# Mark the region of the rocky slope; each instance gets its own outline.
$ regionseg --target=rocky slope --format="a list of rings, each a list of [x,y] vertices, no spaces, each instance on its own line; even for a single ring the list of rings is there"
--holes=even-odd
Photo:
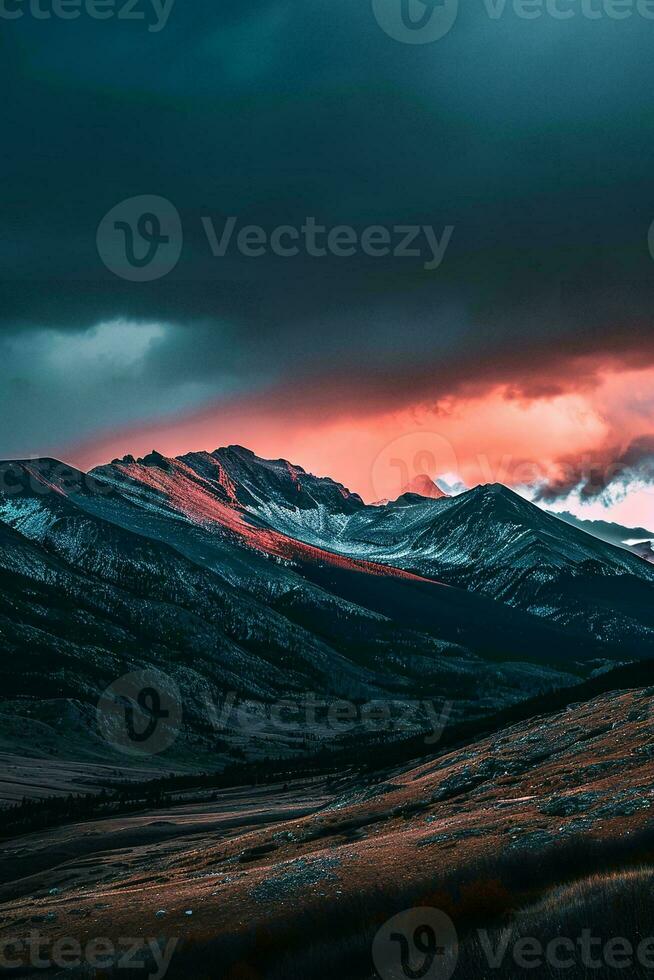
[[[248,717],[260,722],[261,708],[287,696],[302,704],[308,691],[332,700],[429,701],[439,713],[446,706],[453,717],[474,716],[533,693],[574,682],[613,654],[602,644],[476,594],[363,557],[347,557],[292,537],[273,525],[272,516],[305,514],[317,529],[374,511],[334,482],[317,479],[279,461],[265,465],[244,450],[234,449],[170,460],[154,453],[139,462],[128,458],[86,475],[50,459],[4,464],[0,497],[0,629],[7,654],[1,667],[5,747],[9,751],[17,739],[38,753],[72,749],[106,763],[105,746],[94,727],[94,709],[102,690],[126,672],[153,667],[173,679],[182,697],[186,738],[176,744],[183,760],[229,757],[230,752],[258,754],[303,752],[316,737],[303,726],[250,731]],[[216,731],[214,708],[232,694],[241,712]]]
[[[610,646],[621,646],[624,656],[651,656],[654,646],[654,568],[638,556],[558,519],[499,484],[481,486],[455,497],[409,492],[389,504],[365,506],[359,498],[331,481],[317,478],[284,461],[264,461],[238,446],[208,454],[192,454],[169,465],[188,467],[190,480],[207,479],[218,496],[226,495],[240,514],[247,515],[250,535],[277,532],[343,556],[396,567],[471,591],[481,592],[500,602],[574,629]],[[101,479],[142,482],[144,465],[122,462],[95,472]]]
[[[82,942],[94,936],[154,936],[179,937],[171,975],[209,976],[209,964],[220,962],[226,976],[319,976],[338,975],[365,980],[374,976],[370,950],[375,933],[389,917],[411,906],[431,906],[447,912],[462,931],[471,922],[494,923],[546,892],[549,887],[621,865],[642,862],[651,849],[651,816],[654,809],[651,688],[611,692],[548,716],[533,718],[422,762],[379,771],[365,779],[354,773],[264,789],[226,790],[210,802],[190,799],[154,812],[58,829],[6,844],[0,860],[0,875],[6,882],[0,893],[0,938],[27,936],[36,924],[44,936],[74,935]]]

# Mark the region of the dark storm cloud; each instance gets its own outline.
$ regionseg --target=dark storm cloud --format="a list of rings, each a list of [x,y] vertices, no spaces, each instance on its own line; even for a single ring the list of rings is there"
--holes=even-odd
[[[654,435],[644,435],[633,440],[623,449],[619,445],[609,444],[599,451],[582,457],[566,457],[559,461],[560,476],[538,490],[535,499],[547,503],[553,503],[576,491],[582,501],[591,501],[610,493],[613,497],[623,495],[632,487],[654,483]]]
[[[480,6],[465,5],[452,32],[433,46],[413,47],[392,41],[377,26],[368,2],[264,0],[248,4],[177,1],[165,30],[151,34],[136,22],[2,22],[0,79],[13,96],[2,107],[5,134],[0,227],[0,403],[5,421],[0,454],[15,455],[89,435],[95,430],[198,408],[204,401],[322,378],[351,398],[435,397],[460,386],[506,381],[517,397],[564,388],[582,369],[580,356],[649,357],[652,326],[650,295],[654,266],[647,249],[647,230],[654,213],[650,163],[654,140],[650,103],[654,23],[643,21],[521,21],[510,13],[492,22]],[[434,273],[412,259],[211,257],[200,219],[210,214],[218,226],[229,214],[269,229],[313,216],[327,226],[413,223],[456,226],[445,260]],[[148,285],[121,282],[102,265],[94,245],[98,222],[113,205],[139,193],[170,198],[182,216],[185,238],[181,262],[165,280]]]

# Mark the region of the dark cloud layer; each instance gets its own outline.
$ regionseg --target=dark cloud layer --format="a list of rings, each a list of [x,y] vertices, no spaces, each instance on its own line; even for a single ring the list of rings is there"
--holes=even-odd
[[[647,434],[634,439],[624,449],[618,444],[609,443],[599,451],[580,457],[566,456],[559,461],[560,476],[538,489],[535,499],[547,503],[553,503],[575,491],[584,503],[605,497],[609,503],[611,497],[623,495],[633,487],[654,485],[654,436]]]
[[[653,21],[520,20],[509,9],[501,20],[491,21],[480,4],[465,4],[450,35],[425,47],[399,44],[382,33],[367,2],[266,0],[244,4],[177,0],[166,29],[150,34],[141,23],[32,20],[2,22],[0,80],[13,97],[4,101],[0,265],[0,407],[4,419],[0,455],[24,455],[92,436],[93,432],[192,411],[237,393],[323,391],[334,412],[387,398],[390,405],[501,382],[518,398],[593,383],[597,364],[607,358],[642,364],[652,357],[654,268],[646,238],[654,210],[650,165],[654,143],[651,102]],[[411,258],[212,258],[201,227],[207,214],[219,225],[229,215],[271,229],[280,224],[299,225],[310,214],[327,226],[414,223],[456,227],[442,266],[431,272]],[[186,241],[179,265],[167,278],[149,286],[119,281],[101,264],[94,243],[99,220],[117,202],[142,193],[168,197],[181,213]]]

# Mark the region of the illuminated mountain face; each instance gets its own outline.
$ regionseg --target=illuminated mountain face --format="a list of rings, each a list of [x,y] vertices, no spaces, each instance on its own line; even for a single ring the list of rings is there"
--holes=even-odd
[[[454,497],[431,492],[431,484],[421,481],[425,496],[411,491],[384,505],[366,506],[361,499],[330,479],[318,478],[285,460],[267,461],[238,446],[210,453],[198,453],[167,460],[154,453],[137,462],[130,458],[93,471],[97,479],[110,481],[144,505],[154,491],[188,519],[216,527],[262,551],[300,560],[316,548],[331,554],[330,562],[365,562],[368,568],[392,569],[448,583],[590,634],[603,641],[620,636],[627,644],[647,642],[651,622],[644,598],[654,577],[648,565],[625,550],[572,527],[499,484],[481,486]],[[605,599],[606,580],[610,581],[613,605],[608,608]]]
[[[49,459],[2,464],[0,504],[0,613],[7,656],[4,661],[5,708],[13,717],[19,697],[50,713],[61,699],[76,706],[72,716],[81,726],[100,690],[128,666],[166,668],[184,692],[190,727],[201,730],[205,692],[222,699],[232,690],[254,705],[313,689],[328,697],[434,699],[452,701],[454,715],[478,715],[534,693],[572,683],[604,664],[653,655],[654,571],[648,563],[555,518],[500,485],[483,486],[454,497],[422,497],[412,492],[385,506],[369,506],[343,486],[282,460],[266,461],[239,447],[169,459],[156,452],[137,460],[128,456],[86,474]]]

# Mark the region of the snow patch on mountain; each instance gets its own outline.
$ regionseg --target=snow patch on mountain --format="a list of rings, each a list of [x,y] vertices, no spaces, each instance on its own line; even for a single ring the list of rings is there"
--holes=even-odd
[[[21,497],[17,498],[0,496],[0,520],[32,541],[44,542],[57,517],[36,498],[29,498]]]

